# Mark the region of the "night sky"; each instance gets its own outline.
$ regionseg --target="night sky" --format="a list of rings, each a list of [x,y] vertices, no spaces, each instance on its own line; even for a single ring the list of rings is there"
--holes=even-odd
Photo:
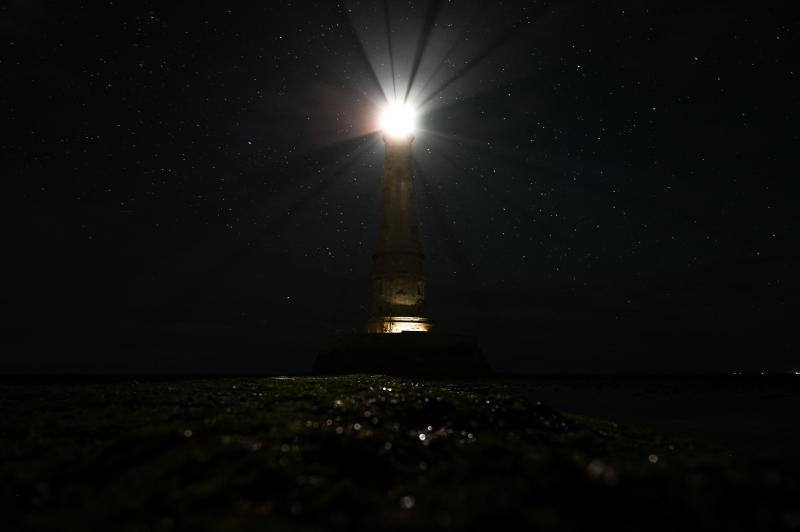
[[[361,329],[367,317],[369,261],[376,238],[383,146],[375,121],[386,99],[406,99],[421,110],[414,151],[422,244],[426,254],[428,313],[441,330],[476,334],[495,369],[516,372],[660,372],[800,369],[796,340],[798,248],[797,171],[800,63],[789,51],[796,47],[800,18],[789,2],[554,1],[550,2],[51,2],[20,0],[0,7],[0,91],[2,127],[4,329],[0,371],[9,372],[307,372],[324,336]]]

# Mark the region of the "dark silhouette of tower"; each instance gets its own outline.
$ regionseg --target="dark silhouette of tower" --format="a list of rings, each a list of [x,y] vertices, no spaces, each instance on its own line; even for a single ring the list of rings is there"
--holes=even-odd
[[[371,288],[370,317],[367,323],[367,333],[393,333],[409,331],[426,332],[432,325],[423,315],[426,279],[423,270],[423,255],[418,233],[411,154],[413,135],[409,133],[402,136],[384,135],[385,147],[385,164],[380,209],[379,236],[373,259],[370,281]]]

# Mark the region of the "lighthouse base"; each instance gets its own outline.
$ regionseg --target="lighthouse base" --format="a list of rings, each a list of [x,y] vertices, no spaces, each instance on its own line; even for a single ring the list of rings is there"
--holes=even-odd
[[[403,332],[392,334],[370,333],[333,336],[325,340],[314,364],[313,373],[322,375],[362,373],[396,375],[429,375],[433,376],[484,375],[492,374],[492,370],[486,361],[475,337],[470,336],[430,332]]]
[[[429,332],[432,327],[432,323],[427,318],[421,317],[385,316],[378,316],[369,318],[366,327],[366,333],[393,333],[416,332]]]

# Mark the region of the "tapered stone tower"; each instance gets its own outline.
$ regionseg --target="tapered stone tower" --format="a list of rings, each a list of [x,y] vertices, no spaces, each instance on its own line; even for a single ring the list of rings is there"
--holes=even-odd
[[[372,258],[370,315],[366,328],[369,333],[427,332],[431,326],[430,321],[423,317],[426,279],[423,270],[424,255],[419,241],[411,153],[413,135],[409,133],[402,136],[384,135],[385,149],[385,164],[380,209],[379,235],[376,248]]]
[[[426,279],[423,269],[423,255],[419,239],[412,167],[411,146],[413,139],[413,114],[407,106],[393,105],[386,110],[383,119],[385,150],[385,163],[380,207],[379,238],[372,257],[370,311],[365,333],[337,334],[324,339],[312,371],[319,374],[366,373],[405,375],[484,375],[491,372],[475,337],[442,332],[437,328],[431,331],[431,323],[424,315]]]

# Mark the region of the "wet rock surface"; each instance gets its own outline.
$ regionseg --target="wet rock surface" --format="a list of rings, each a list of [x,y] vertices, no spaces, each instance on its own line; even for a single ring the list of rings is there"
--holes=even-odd
[[[340,530],[487,529],[501,525],[547,530],[613,528],[620,530],[800,530],[800,470],[792,460],[741,455],[713,445],[674,438],[613,422],[560,413],[537,400],[536,388],[521,380],[428,380],[374,376],[235,378],[99,382],[0,384],[0,499],[11,529],[114,530],[235,529],[298,530]]]

